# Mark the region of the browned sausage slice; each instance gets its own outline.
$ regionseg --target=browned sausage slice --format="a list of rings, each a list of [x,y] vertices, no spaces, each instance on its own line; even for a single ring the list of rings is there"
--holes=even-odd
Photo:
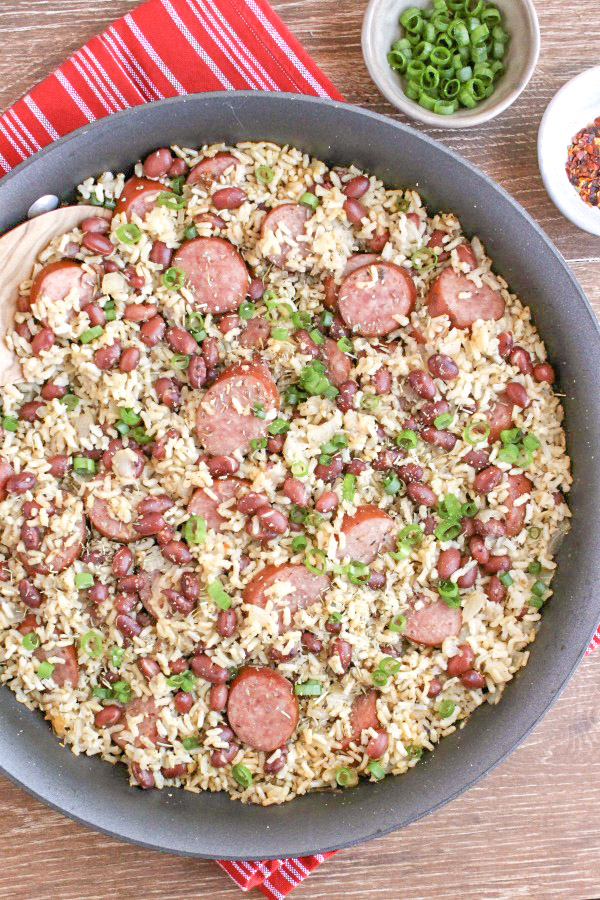
[[[345,535],[345,546],[338,547],[338,558],[348,557],[352,560],[368,564],[374,560],[379,553],[386,552],[394,548],[396,526],[393,519],[385,512],[374,505],[359,506],[353,516],[345,515],[341,527],[342,531]]]
[[[80,557],[86,535],[86,526],[85,519],[82,515],[76,521],[70,534],[60,538],[58,547],[56,547],[57,539],[50,527],[45,530],[44,539],[40,549],[44,555],[43,562],[33,562],[39,551],[35,551],[31,558],[26,551],[19,554],[19,558],[29,574],[35,574],[46,575],[63,571],[70,566]],[[46,540],[50,537],[52,549],[50,549]],[[60,509],[56,512],[61,513]]]
[[[206,522],[207,527],[218,531],[226,520],[218,511],[221,504],[237,496],[244,487],[249,487],[249,483],[243,479],[232,477],[225,477],[214,482],[210,488],[196,490],[192,496],[187,509],[189,515],[201,516]]]
[[[205,393],[198,407],[196,415],[196,428],[198,439],[210,454],[228,455],[239,449],[247,452],[251,440],[264,437],[267,433],[269,422],[265,419],[256,417],[254,412],[261,404],[265,412],[279,409],[279,396],[277,387],[266,367],[260,364],[241,364],[228,367]]]
[[[453,326],[463,329],[471,328],[474,322],[480,319],[487,321],[501,319],[505,310],[505,304],[499,292],[484,284],[478,287],[464,275],[456,272],[449,266],[440,273],[430,287],[427,298],[430,316],[435,317],[447,314]]]
[[[315,603],[329,587],[329,577],[311,573],[304,565],[287,563],[279,565],[268,565],[259,571],[244,588],[243,595],[244,602],[264,608],[269,598],[269,590],[278,583],[289,583],[288,593],[282,597],[278,597],[275,602],[277,606],[285,606],[289,608],[292,620],[298,609],[303,609]]]
[[[229,168],[241,165],[240,161],[232,154],[226,151],[221,151],[211,157],[205,157],[191,169],[185,182],[192,185],[198,182],[207,184],[214,179],[221,177]]]
[[[63,260],[46,265],[35,277],[31,287],[29,302],[31,306],[42,296],[46,298],[51,302],[61,302],[72,293],[74,311],[78,311],[93,300],[98,281],[75,262]]]
[[[270,336],[271,331],[271,327],[268,321],[265,317],[256,317],[249,320],[244,330],[238,338],[239,344],[245,348],[263,348],[266,344]]]
[[[162,193],[172,193],[172,188],[154,180],[137,177],[133,177],[126,181],[116,206],[115,214],[125,214],[129,221],[134,214],[144,219],[148,212],[155,207],[158,196]]]
[[[120,730],[112,735],[112,740],[123,749],[130,744],[137,748],[142,748],[147,746],[148,741],[155,745],[160,738],[157,729],[158,712],[153,699],[143,698],[136,698],[125,705],[125,714],[126,720]],[[123,735],[125,731],[130,732],[130,719],[142,716],[144,717],[137,724],[138,734],[132,739]]]
[[[140,536],[134,528],[132,523],[125,523],[113,517],[110,513],[108,503],[103,499],[99,498],[95,498],[88,513],[91,524],[105,537],[116,542],[123,543],[128,543],[137,540]]]
[[[54,669],[51,677],[57,687],[62,687],[66,684],[73,686],[77,686],[79,675],[79,669],[76,650],[72,644],[67,646],[58,646],[51,649],[42,647],[35,651],[34,656],[41,661],[61,659],[61,662],[53,662]]]
[[[529,478],[522,474],[510,475],[507,477],[509,493],[507,498],[504,502],[509,511],[505,518],[506,528],[506,534],[509,536],[515,536],[519,534],[523,527],[526,514],[527,503],[520,504],[517,506],[513,505],[517,499],[525,494],[529,494],[533,488],[533,484]]]
[[[278,239],[279,249],[275,250],[268,255],[268,259],[275,265],[281,268],[285,268],[288,255],[292,251],[303,259],[309,254],[309,244],[305,241],[298,241],[299,237],[304,236],[306,223],[313,213],[307,206],[301,204],[287,203],[276,207],[267,214],[262,224],[261,232],[263,239],[269,231]]]
[[[488,444],[500,440],[502,430],[510,430],[513,424],[512,413],[513,406],[506,401],[506,395],[503,393],[486,414],[487,421],[490,427],[490,432],[488,436]]]
[[[351,742],[360,743],[361,735],[362,731],[369,728],[379,729],[380,724],[378,719],[376,706],[377,696],[376,691],[371,690],[366,694],[357,696],[353,703],[350,718],[350,723],[352,732],[350,737],[345,738],[342,742],[342,746],[346,749]]]
[[[183,243],[173,258],[173,266],[183,271],[187,282],[195,294],[195,307],[201,310],[218,314],[236,311],[244,299],[248,288],[249,278],[245,263],[237,249],[229,241],[215,237],[198,237]]]
[[[329,380],[337,387],[338,387],[349,379],[352,368],[352,361],[350,357],[339,348],[334,340],[327,338],[322,348],[322,352],[326,367]]]
[[[403,637],[420,644],[428,646],[440,646],[446,638],[458,635],[462,626],[462,612],[460,608],[452,609],[441,599],[434,601],[429,601],[423,594],[417,594],[413,600],[408,610],[404,613],[407,623],[402,634]],[[418,603],[421,608],[414,608]]]
[[[416,287],[410,274],[405,269],[392,263],[381,262],[357,268],[342,281],[338,296],[338,307],[343,320],[362,335],[376,337],[385,335],[400,327],[394,316],[407,316],[414,307],[416,296]]]
[[[299,717],[298,703],[289,681],[276,671],[267,667],[254,668],[248,667],[243,669],[230,687],[227,708],[229,724],[239,739],[255,749],[269,752],[283,746],[295,730]]]
[[[370,266],[380,261],[379,255],[374,253],[357,253],[348,258],[342,274],[342,278],[345,278],[358,269],[366,266]]]

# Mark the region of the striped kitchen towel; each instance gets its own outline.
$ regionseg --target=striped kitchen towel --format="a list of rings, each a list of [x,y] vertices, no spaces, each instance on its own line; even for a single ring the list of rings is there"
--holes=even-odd
[[[81,126],[119,110],[167,97],[214,90],[263,90],[286,91],[336,99],[343,99],[265,0],[149,0],[90,41],[0,117],[0,175],[6,173],[41,148]],[[248,862],[218,862],[244,892],[258,887],[270,900],[280,900],[334,853],[327,853],[295,859]]]

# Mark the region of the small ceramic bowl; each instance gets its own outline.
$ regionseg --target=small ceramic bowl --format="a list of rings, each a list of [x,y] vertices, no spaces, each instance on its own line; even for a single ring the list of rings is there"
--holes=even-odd
[[[592,234],[600,235],[600,208],[588,206],[569,182],[566,172],[568,149],[576,134],[600,116],[600,65],[580,73],[560,89],[548,106],[541,122],[538,137],[538,162],[543,182],[550,197],[559,210],[578,227]]]
[[[439,115],[425,109],[404,94],[402,77],[388,65],[387,56],[392,43],[403,35],[399,21],[400,13],[409,6],[425,7],[430,5],[431,0],[370,0],[365,13],[362,30],[362,51],[370,75],[382,93],[394,106],[411,117],[431,125],[454,128],[464,128],[476,126],[497,116],[511,105],[523,91],[532,76],[539,56],[540,36],[538,19],[532,0],[493,0],[503,14],[504,26],[511,36],[505,60],[506,72],[498,82],[493,94],[473,109],[460,107],[455,114],[447,116]]]

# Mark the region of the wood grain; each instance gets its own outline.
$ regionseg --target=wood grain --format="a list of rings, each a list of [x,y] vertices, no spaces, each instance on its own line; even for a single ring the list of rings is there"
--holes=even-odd
[[[600,681],[599,651],[582,663],[561,699],[525,743],[479,785],[425,820],[370,844],[343,851],[294,892],[296,898],[394,898],[398,900],[517,900],[589,900],[600,897],[600,711],[597,700]],[[117,895],[121,900],[161,900],[178,896],[232,898],[240,892],[213,863],[163,855],[116,842],[88,830],[51,811],[5,780],[0,779],[1,852],[0,897],[22,900],[103,900]],[[543,226],[568,261],[599,315],[600,311],[600,240],[577,230],[561,216],[548,199],[539,176],[536,159],[536,133],[545,107],[559,86],[586,67],[597,64],[600,30],[597,0],[536,0],[542,32],[542,51],[535,77],[517,103],[496,121],[468,132],[433,128],[423,129],[465,156],[502,184]],[[123,0],[0,0],[0,109],[5,109],[91,36],[138,4]],[[360,28],[365,2],[328,0],[273,0],[275,9],[350,102],[399,118],[370,81],[360,53]]]

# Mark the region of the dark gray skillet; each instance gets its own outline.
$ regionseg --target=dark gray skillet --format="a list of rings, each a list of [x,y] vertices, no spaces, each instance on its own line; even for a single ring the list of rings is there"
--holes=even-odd
[[[242,92],[206,94],[163,101],[111,116],[56,142],[0,181],[0,231],[23,219],[30,204],[42,194],[70,195],[76,183],[105,169],[120,171],[153,148],[176,142],[191,146],[214,142],[268,139],[297,146],[333,164],[357,163],[393,186],[417,186],[431,209],[457,212],[467,233],[481,236],[498,269],[530,306],[558,373],[576,482],[570,500],[574,515],[572,531],[561,548],[553,598],[544,609],[543,624],[526,669],[509,686],[500,706],[478,709],[464,731],[448,739],[407,776],[336,793],[314,793],[284,805],[265,808],[242,805],[223,795],[129,789],[123,766],[112,767],[96,758],[76,757],[61,747],[43,718],[17,703],[9,689],[0,690],[0,761],[6,774],[54,808],[109,834],[155,848],[201,857],[251,859],[300,855],[347,846],[402,827],[447,802],[474,783],[519,744],[557,698],[583,654],[600,615],[600,593],[595,590],[595,568],[600,550],[600,483],[597,459],[600,444],[599,329],[589,304],[561,256],[532,219],[495,183],[440,144],[402,124],[351,106],[293,95]]]

